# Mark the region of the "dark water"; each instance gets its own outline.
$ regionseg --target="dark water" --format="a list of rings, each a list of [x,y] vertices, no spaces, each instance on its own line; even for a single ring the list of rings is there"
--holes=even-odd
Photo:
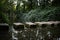
[[[43,29],[39,29],[39,28],[27,28],[27,29],[21,29],[17,31],[17,29],[16,30],[14,30],[15,32],[14,31],[12,35],[9,35],[9,27],[5,25],[0,25],[0,40],[12,40],[10,39],[10,36],[14,36],[13,38],[11,37],[11,38],[16,40],[15,38],[17,38],[17,40],[60,40],[60,38],[57,39],[57,38],[54,38],[54,39],[48,37],[47,33],[49,34],[49,32],[48,31],[46,32],[46,30],[45,29],[43,30]],[[18,32],[17,34],[16,31]],[[15,38],[14,38],[15,37]]]
[[[9,32],[8,28],[9,30],[8,26],[4,26],[6,25],[2,26],[4,25],[0,25],[0,40],[9,40],[9,37],[8,30]]]

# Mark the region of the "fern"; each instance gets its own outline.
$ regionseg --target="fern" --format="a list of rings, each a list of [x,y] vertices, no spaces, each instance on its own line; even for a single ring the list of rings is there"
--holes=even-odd
[[[58,21],[60,20],[60,17],[59,19],[57,15],[56,17],[56,13],[58,15],[60,15],[60,7],[46,7],[43,9],[39,8],[34,10],[32,10],[28,13],[25,15],[24,20],[25,21],[29,21],[33,22],[40,21],[50,21],[48,20],[53,21],[55,21],[53,20]]]

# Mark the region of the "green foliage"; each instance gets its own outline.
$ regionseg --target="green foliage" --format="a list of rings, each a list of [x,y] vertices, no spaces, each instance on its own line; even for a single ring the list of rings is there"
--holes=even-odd
[[[49,3],[48,3],[49,0],[47,0],[45,1],[45,0],[42,0],[40,1],[41,5],[38,7],[38,3],[37,0],[28,0],[28,1],[25,1],[25,0],[19,0],[17,1],[17,6],[16,6],[16,9],[14,9],[14,4],[13,3],[14,1],[8,2],[8,0],[0,0],[2,2],[0,3],[0,11],[3,12],[3,13],[6,16],[6,14],[8,14],[8,16],[10,16],[10,14],[16,13],[16,16],[17,16],[16,21],[19,21],[19,22],[31,21],[31,22],[35,22],[35,21],[49,21],[49,20],[56,21],[56,20],[59,21],[60,19],[59,16],[60,14],[59,14],[60,12],[59,11],[60,11],[60,8],[59,7],[55,7],[55,4],[59,4],[59,0],[56,1],[56,0],[51,3],[54,6],[53,8],[51,5],[49,6]],[[23,4],[22,6],[20,6],[21,4],[20,2],[22,2]],[[57,2],[55,3],[55,2]],[[30,11],[30,10],[32,10]],[[8,18],[10,20],[10,19]],[[5,20],[5,19],[4,19]],[[12,20],[12,19],[11,20]]]
[[[25,15],[24,20],[25,21],[29,21],[33,22],[40,21],[60,21],[59,14],[60,16],[60,7],[46,7],[42,9],[40,8],[33,10],[32,10],[28,13]]]
[[[8,4],[7,0],[0,0],[0,19],[1,21],[0,22],[4,22],[8,21],[6,14],[7,14],[8,8],[7,2]]]
[[[6,23],[10,24],[10,22],[11,22],[9,17],[12,16],[12,13],[13,15],[15,11],[13,2],[7,2],[10,0],[0,0],[1,1],[0,6],[0,23],[3,22],[1,23]],[[11,12],[11,16],[10,14]]]
[[[0,23],[8,23],[8,21],[9,23],[8,16],[3,13],[0,12]]]

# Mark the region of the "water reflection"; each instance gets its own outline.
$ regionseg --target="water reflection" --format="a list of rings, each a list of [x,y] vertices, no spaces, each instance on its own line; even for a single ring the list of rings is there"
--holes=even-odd
[[[57,27],[52,28],[51,26],[50,28],[50,25],[48,25],[49,27],[44,27],[46,26],[48,26],[46,25],[42,25],[45,26],[43,27],[39,27],[41,26],[43,26],[41,25],[38,27],[37,25],[37,28],[33,28],[29,26],[35,26],[35,23],[34,25],[30,24],[31,25],[27,25],[27,27],[24,26],[23,28],[23,24],[22,26],[21,24],[22,28],[23,29],[17,30],[17,34],[15,29],[14,31],[16,32],[13,32],[13,33],[12,37],[13,35],[13,40],[60,40],[60,38],[56,39],[58,38],[55,37],[57,34],[53,32],[59,31],[54,29]],[[52,23],[48,23],[50,24]]]

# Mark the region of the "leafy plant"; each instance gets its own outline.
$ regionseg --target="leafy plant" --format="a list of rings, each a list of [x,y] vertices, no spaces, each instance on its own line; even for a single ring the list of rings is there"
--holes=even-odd
[[[43,9],[39,8],[34,10],[32,10],[28,13],[25,15],[24,20],[25,21],[29,21],[33,22],[40,21],[59,21],[60,19],[59,17],[58,19],[59,16],[57,15],[60,15],[60,11],[59,13],[60,9],[60,7],[55,7],[51,6],[53,7],[46,7]]]

